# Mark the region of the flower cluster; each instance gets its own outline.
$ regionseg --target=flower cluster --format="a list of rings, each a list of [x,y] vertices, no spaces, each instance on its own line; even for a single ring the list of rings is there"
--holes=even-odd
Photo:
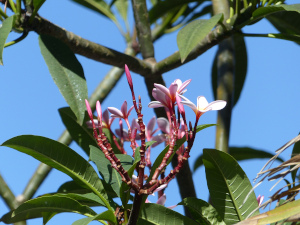
[[[182,95],[186,92],[186,88],[191,81],[190,79],[184,82],[178,79],[173,82],[168,88],[160,84],[154,84],[154,88],[152,94],[155,101],[150,102],[148,106],[151,108],[164,107],[166,114],[166,118],[153,118],[145,125],[143,117],[141,100],[140,96],[136,101],[132,79],[128,68],[125,64],[125,72],[132,95],[133,106],[128,109],[127,102],[123,103],[120,110],[114,107],[110,107],[102,113],[100,102],[96,103],[97,118],[95,120],[87,99],[86,103],[88,114],[91,120],[87,123],[88,127],[93,128],[93,134],[99,146],[113,167],[121,176],[123,181],[127,183],[136,194],[148,195],[154,192],[165,188],[180,170],[189,157],[195,138],[197,125],[200,117],[206,112],[213,110],[218,110],[223,109],[226,105],[225,101],[219,100],[209,103],[204,96],[197,97],[197,106]],[[114,143],[121,153],[126,154],[124,147],[124,141],[129,141],[134,155],[137,149],[140,154],[140,160],[136,168],[137,175],[130,177],[116,156],[114,151],[107,137],[104,133],[104,129],[108,130],[113,138]],[[153,167],[150,157],[152,148],[164,142],[166,147],[166,152],[160,164]],[[178,164],[168,175],[164,175],[166,166],[176,151],[178,158]],[[189,106],[195,113],[196,117],[194,127],[191,122],[187,123],[184,106]],[[111,125],[115,119],[119,119],[119,128],[113,132]],[[128,118],[134,108],[137,118],[130,123]],[[145,173],[145,167],[148,167],[151,172],[150,179]],[[150,142],[153,144],[146,148],[146,142]],[[123,120],[125,122],[127,129],[123,128]],[[187,143],[179,145],[176,143],[182,143],[182,139]],[[112,114],[109,119],[109,112]],[[161,199],[165,198],[162,194]],[[155,128],[156,123],[158,128]]]

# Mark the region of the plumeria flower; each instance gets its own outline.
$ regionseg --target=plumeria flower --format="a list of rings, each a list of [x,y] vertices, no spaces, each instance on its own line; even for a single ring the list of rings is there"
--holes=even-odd
[[[124,102],[121,107],[121,110],[118,109],[114,107],[108,107],[108,111],[112,114],[111,117],[115,118],[128,119],[128,117],[130,114],[130,113],[134,107],[133,105],[128,111],[127,113],[127,101],[124,101]]]
[[[156,204],[163,205],[164,207],[166,200],[166,194],[165,193],[157,200]],[[171,206],[167,207],[167,208],[172,209],[176,207],[178,205],[175,205]],[[146,203],[151,203],[147,198],[145,202]]]
[[[180,79],[176,79],[168,88],[160,84],[154,84],[155,87],[152,92],[153,97],[158,101],[153,101],[149,103],[148,107],[152,108],[165,107],[169,109],[171,109],[172,105],[176,102],[176,97],[179,93],[181,95],[186,91],[185,87],[191,82],[191,79],[186,81],[183,84]]]
[[[106,110],[103,112],[102,119],[102,124],[103,128],[106,128],[110,130],[112,122],[113,122],[115,118],[109,118],[109,114],[108,110]],[[86,124],[88,128],[93,128],[93,124],[91,120],[89,121],[87,121]],[[98,119],[93,119],[94,125],[95,123],[96,128],[100,128],[99,127]]]
[[[264,195],[261,196],[260,194],[257,198],[258,203],[259,207],[262,203],[264,198]]]
[[[215,110],[220,110],[224,108],[226,106],[227,102],[222,100],[217,100],[210,103],[208,103],[208,102],[204,96],[199,96],[197,99],[197,106],[186,98],[182,96],[181,97],[186,101],[182,101],[181,103],[188,106],[195,112],[197,120],[203,114],[208,111]]]

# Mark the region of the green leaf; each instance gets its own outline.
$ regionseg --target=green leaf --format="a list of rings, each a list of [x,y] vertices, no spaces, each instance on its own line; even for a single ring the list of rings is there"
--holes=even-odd
[[[61,143],[44,137],[29,135],[24,135],[22,136],[15,137],[3,143],[2,146],[10,147],[19,151],[25,153],[50,166],[68,175],[72,178],[79,184],[93,191],[97,195],[99,196],[109,210],[111,208],[108,202],[109,199],[100,179],[95,171],[91,165],[87,161],[74,151],[67,146]]]
[[[0,28],[0,65],[3,65],[3,52],[5,44],[6,41],[8,36],[12,29],[14,18],[14,16],[11,16],[9,17],[3,21],[2,26]]]
[[[82,67],[72,51],[63,43],[57,39],[47,36],[43,35],[39,37],[39,43],[42,54],[47,65],[51,75],[55,83],[58,87],[61,93],[69,105],[76,116],[79,124],[83,123],[86,107],[84,99],[88,99],[87,86]]]
[[[217,23],[222,21],[223,19],[223,14],[218,14],[208,19],[210,20],[196,20],[190,23],[180,30],[177,36],[177,43],[179,50],[179,51],[181,58],[181,62],[184,62],[188,55],[206,36],[217,24]]]
[[[99,13],[102,15],[103,15],[115,22],[116,21],[116,17],[115,16],[111,11],[109,5],[103,0],[72,0],[72,1],[77,3],[81,5]]]
[[[252,217],[237,224],[238,225],[260,225],[273,223],[282,220],[286,219],[294,215],[299,215],[295,218],[299,218],[300,204],[300,200],[296,200],[280,206],[272,210],[262,214]]]
[[[35,16],[40,8],[44,3],[46,0],[33,0],[33,4],[34,8],[32,14],[33,15]]]
[[[95,194],[91,192],[92,193],[81,193],[83,194],[75,193],[56,193],[51,195],[52,196],[59,196],[71,198],[77,201],[81,204],[89,206],[105,206],[102,200]],[[50,196],[50,194],[48,195]]]
[[[284,11],[280,11],[282,12],[275,13],[271,15],[267,16],[267,18],[269,21],[279,32],[287,34],[296,34],[300,35],[300,15],[298,12]]]
[[[292,157],[296,155],[300,154],[300,143],[299,141],[295,143],[292,151]],[[298,169],[296,169],[292,171],[291,174],[293,182],[295,182]]]
[[[180,8],[187,4],[191,2],[198,2],[200,1],[192,0],[165,0],[163,1],[158,1],[149,11],[149,20],[151,24],[155,22],[155,21],[163,16],[167,13],[176,8],[180,7]],[[199,2],[203,2],[202,0]]]
[[[59,113],[64,124],[71,136],[74,141],[83,149],[85,153],[89,156],[90,148],[89,146],[92,145],[97,146],[97,143],[95,139],[92,134],[92,129],[88,129],[84,122],[83,124],[84,125],[80,125],[77,121],[76,117],[72,110],[68,107],[64,108],[59,108]],[[90,120],[86,114],[85,115],[84,121],[85,122],[89,120]]]
[[[275,155],[262,150],[259,150],[247,147],[230,147],[229,150],[230,155],[238,161],[253,159],[271,158]],[[203,165],[203,156],[202,154],[196,159],[193,170],[194,172]],[[284,162],[282,158],[278,157],[277,160],[281,162]]]
[[[76,221],[71,225],[87,225],[94,220],[99,220],[99,221],[103,220],[111,222],[109,223],[112,224],[117,224],[117,220],[115,215],[114,214],[111,210],[108,210],[104,212],[97,215],[93,217],[85,218]]]
[[[300,4],[288,5],[282,4],[280,5],[273,5],[262,7],[259,8],[254,11],[252,15],[253,19],[256,19],[264,17],[276,12],[283,11],[294,11],[300,13]]]
[[[238,101],[243,88],[247,73],[247,51],[244,39],[245,38],[239,35],[233,35],[234,52],[235,56],[234,71],[235,71],[234,90],[234,100],[233,104],[235,105]],[[217,59],[218,53],[217,51],[213,62],[212,73],[211,72],[212,78],[212,83],[214,98],[217,99],[217,90],[218,76],[218,72]]]
[[[245,219],[253,211],[259,206],[253,191],[245,201],[245,199],[252,189],[251,183],[244,172],[234,158],[225,152],[213,149],[204,149],[203,158],[206,174],[207,183],[212,201],[219,214],[226,224],[233,224]],[[253,215],[260,214],[256,210]]]
[[[188,197],[188,198],[183,199],[183,201],[177,204],[179,205],[183,205],[187,207],[188,207],[189,211],[194,219],[200,224],[207,225],[226,225],[219,215],[215,208],[211,205],[203,200],[192,197]]]
[[[191,219],[161,205],[152,203],[146,203],[140,213],[140,218],[144,219],[142,220],[138,219],[137,225],[144,225],[143,220],[145,220],[150,223],[146,224],[165,225],[171,225],[169,224],[176,225],[195,225],[199,224],[197,223]]]
[[[111,167],[111,164],[104,154],[100,149],[93,146],[89,146],[91,147],[90,152],[90,160],[91,160],[95,163],[97,167],[99,172],[107,184],[111,185],[116,194],[120,197],[120,188],[122,184],[122,179],[120,175],[115,169]],[[120,161],[122,165],[125,170],[129,170],[133,164],[133,159],[131,156],[122,154],[116,154],[116,156]]]
[[[128,4],[128,0],[116,0],[114,4],[119,13],[125,22],[127,20]]]
[[[14,223],[19,221],[23,221],[29,219],[42,217],[47,216],[46,220],[54,216],[55,214],[63,212],[72,212],[77,213],[88,216],[94,216],[97,214],[89,207],[81,204],[77,201],[73,199],[68,197],[58,196],[43,196],[27,201],[19,206],[17,209],[3,216],[0,221],[7,223]]]

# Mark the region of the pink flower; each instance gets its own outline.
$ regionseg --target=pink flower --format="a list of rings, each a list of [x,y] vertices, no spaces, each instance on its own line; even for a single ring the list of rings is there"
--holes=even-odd
[[[215,110],[220,110],[224,108],[226,106],[227,102],[222,100],[217,100],[210,103],[208,103],[208,102],[204,96],[199,96],[197,99],[197,106],[190,101],[186,98],[182,96],[181,97],[186,101],[182,101],[181,103],[188,106],[189,107],[195,112],[197,120],[203,114],[208,111]]]
[[[172,105],[174,105],[176,101],[176,97],[179,93],[181,95],[186,91],[185,87],[191,82],[191,79],[186,81],[183,84],[180,79],[176,79],[170,86],[171,87],[167,88],[164,86],[160,84],[154,84],[155,87],[152,92],[153,97],[158,101],[153,101],[149,103],[148,107],[152,108],[165,107],[169,109],[171,109]]]
[[[128,67],[125,63],[125,72],[127,79],[129,85],[131,90],[133,89],[133,85],[132,78]]]
[[[263,194],[262,197],[260,194],[257,198],[258,203],[259,207],[262,203],[264,198]]]
[[[156,204],[163,205],[164,207],[166,200],[166,194],[165,193],[157,200]],[[175,206],[170,206],[166,208],[172,209],[176,207],[178,205],[173,205]],[[147,203],[151,203],[147,198],[145,202]]]
[[[133,105],[128,111],[127,113],[127,101],[124,101],[124,102],[121,107],[121,110],[118,109],[114,107],[108,107],[108,111],[112,114],[111,117],[115,118],[128,119],[128,117],[130,114],[130,113],[134,107]]]

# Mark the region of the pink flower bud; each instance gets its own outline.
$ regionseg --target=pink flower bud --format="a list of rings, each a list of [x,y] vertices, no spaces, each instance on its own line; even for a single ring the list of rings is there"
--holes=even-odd
[[[125,71],[129,86],[130,86],[130,89],[133,89],[133,85],[132,78],[128,67],[125,63]]]
[[[98,119],[100,123],[101,126],[102,124],[102,113],[101,106],[99,101],[97,101],[96,104],[96,110],[98,115]]]
[[[85,99],[85,102],[88,114],[91,120],[93,120],[93,114],[91,108],[87,99]]]

